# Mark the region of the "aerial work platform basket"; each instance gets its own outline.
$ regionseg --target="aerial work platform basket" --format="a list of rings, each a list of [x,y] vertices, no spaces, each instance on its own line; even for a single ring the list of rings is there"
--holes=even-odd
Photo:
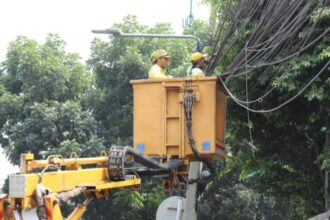
[[[185,158],[194,159],[194,155],[188,140],[185,115],[183,103],[184,96],[189,93],[195,95],[195,101],[192,112],[192,132],[198,151],[202,156],[210,159],[225,158],[225,145],[224,140],[226,109],[226,96],[222,86],[216,77],[203,77],[199,78],[184,78],[164,79],[132,80],[133,89],[134,111],[134,119],[133,136],[134,148],[139,152],[149,156],[165,158]]]

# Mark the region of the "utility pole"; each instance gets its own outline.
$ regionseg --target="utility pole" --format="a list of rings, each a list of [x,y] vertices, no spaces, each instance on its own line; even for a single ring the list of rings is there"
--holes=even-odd
[[[183,19],[182,27],[184,28],[191,25],[194,19],[194,17],[192,11],[192,4],[193,4],[192,0],[190,0],[190,10],[189,14],[186,19]]]
[[[307,220],[329,220],[330,218],[330,205],[329,186],[329,173],[326,169],[325,171],[325,175],[324,182],[325,180],[324,187],[324,196],[325,208],[325,212],[321,213],[316,216],[310,218]],[[330,152],[330,128],[328,127],[322,127],[321,130],[321,132],[326,132],[326,139],[325,144],[323,148],[323,153],[325,154],[329,154]]]
[[[325,171],[325,184],[324,189],[325,205],[325,209],[328,210],[330,209],[330,205],[329,190],[329,172],[327,171]],[[326,139],[324,147],[324,153],[329,152],[330,152],[330,128],[327,128],[326,135]]]

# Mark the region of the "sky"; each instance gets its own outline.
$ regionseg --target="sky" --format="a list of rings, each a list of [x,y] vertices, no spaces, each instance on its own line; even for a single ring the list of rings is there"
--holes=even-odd
[[[115,23],[121,22],[126,15],[131,14],[136,15],[140,24],[151,26],[160,22],[169,22],[177,34],[181,34],[182,28],[182,21],[189,15],[190,5],[190,0],[120,0],[118,1],[112,0],[30,0],[0,0],[0,62],[4,61],[8,46],[10,42],[15,40],[17,36],[24,35],[31,39],[37,40],[39,43],[43,43],[48,33],[58,33],[63,40],[67,43],[66,51],[79,53],[83,61],[88,58],[90,51],[90,42],[95,37],[99,37],[106,40],[108,36],[96,35],[91,32],[92,29],[104,29],[109,28]],[[11,165],[5,158],[0,147],[0,188],[6,176],[10,173],[18,172],[19,168]],[[193,6],[192,10],[195,19],[209,20],[209,8],[201,4],[199,0],[193,0]]]
[[[31,39],[37,40],[39,43],[43,43],[46,37],[47,33],[58,33],[67,43],[66,51],[79,53],[84,61],[88,58],[90,50],[90,42],[95,37],[99,37],[107,40],[106,36],[92,34],[91,29],[104,29],[109,28],[115,23],[121,22],[126,15],[131,14],[136,15],[140,24],[152,26],[156,23],[163,22],[170,22],[177,34],[181,34],[182,28],[182,20],[189,15],[190,5],[190,0],[114,0],[29,0],[0,0],[0,62],[4,60],[9,42],[15,40],[18,35],[24,35]],[[208,20],[209,14],[209,7],[201,4],[201,0],[193,0],[193,14],[196,19]]]

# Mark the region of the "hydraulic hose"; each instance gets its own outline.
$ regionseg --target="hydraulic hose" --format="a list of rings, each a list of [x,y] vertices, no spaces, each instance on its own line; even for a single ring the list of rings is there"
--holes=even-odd
[[[159,163],[161,162],[151,158],[143,155],[138,153],[138,152],[129,147],[125,147],[115,146],[110,148],[109,155],[108,164],[109,178],[112,181],[121,181],[126,179],[126,171],[124,165],[126,159],[126,155],[130,155],[134,157],[135,162],[139,163],[144,166],[153,169],[158,169],[164,171],[168,171],[172,169],[178,168],[184,165],[184,164],[183,160],[175,159],[173,159],[165,163]]]
[[[168,162],[164,163],[160,163],[157,161],[151,158],[140,154],[131,148],[128,148],[127,150],[127,154],[129,154],[133,156],[135,161],[147,167],[152,168],[159,169],[168,170],[180,167],[184,165],[184,164],[183,160],[175,160],[173,159]]]
[[[215,174],[215,170],[211,163],[199,154],[198,150],[197,149],[195,141],[193,137],[192,130],[192,110],[195,100],[195,95],[185,95],[184,98],[183,102],[185,111],[186,119],[186,124],[187,128],[188,138],[190,145],[195,157],[200,161],[204,163],[210,170],[212,174]]]

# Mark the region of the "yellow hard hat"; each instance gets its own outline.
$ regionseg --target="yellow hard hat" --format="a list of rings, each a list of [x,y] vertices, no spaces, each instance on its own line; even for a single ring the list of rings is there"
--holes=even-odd
[[[205,58],[209,55],[208,54],[204,54],[199,52],[194,52],[193,54],[192,52],[191,58],[191,62],[195,63],[196,62],[203,58]]]
[[[157,61],[157,59],[161,58],[162,57],[170,58],[171,57],[165,50],[159,49],[151,53],[151,59],[153,63]]]

